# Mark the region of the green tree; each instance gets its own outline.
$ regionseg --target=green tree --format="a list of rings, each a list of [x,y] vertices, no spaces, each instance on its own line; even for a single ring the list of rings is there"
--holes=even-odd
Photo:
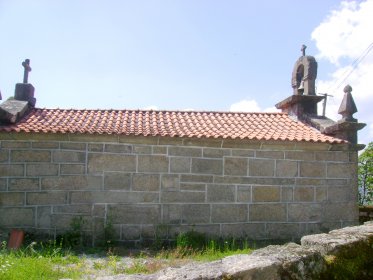
[[[358,175],[359,197],[359,204],[364,205],[368,205],[373,204],[373,142],[370,142],[364,151],[360,154],[359,158],[358,167]]]

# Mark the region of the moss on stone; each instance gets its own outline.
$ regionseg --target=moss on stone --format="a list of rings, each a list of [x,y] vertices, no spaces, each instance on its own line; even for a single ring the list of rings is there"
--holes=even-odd
[[[354,244],[346,248],[339,250],[336,254],[324,256],[324,260],[326,265],[326,270],[320,275],[320,279],[360,279],[364,280],[373,279],[373,238],[371,238],[365,242],[359,242],[358,244]]]

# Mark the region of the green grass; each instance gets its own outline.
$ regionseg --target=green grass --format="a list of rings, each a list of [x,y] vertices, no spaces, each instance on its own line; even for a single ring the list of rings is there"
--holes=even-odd
[[[32,242],[27,246],[15,251],[6,249],[6,243],[0,244],[0,280],[26,279],[28,280],[39,279],[59,279],[63,278],[80,279],[83,274],[95,274],[103,271],[108,274],[112,275],[119,274],[133,274],[137,273],[148,274],[153,273],[168,266],[181,265],[193,261],[211,261],[220,259],[235,254],[249,254],[251,250],[246,242],[238,241],[233,239],[219,240],[207,239],[205,235],[192,231],[178,235],[174,248],[164,249],[154,251],[150,256],[142,254],[135,256],[131,266],[126,266],[120,262],[122,258],[117,255],[113,254],[111,250],[107,251],[107,258],[94,261],[89,268],[84,257],[79,257],[72,251],[65,248],[63,242],[50,241],[46,242]]]
[[[54,242],[40,243],[32,243],[26,247],[16,251],[6,249],[6,243],[2,242],[0,249],[0,279],[5,280],[26,279],[30,280],[37,279],[54,279],[69,278],[78,279],[81,274],[79,270],[69,268],[69,264],[76,264],[80,262],[80,259],[63,249]]]

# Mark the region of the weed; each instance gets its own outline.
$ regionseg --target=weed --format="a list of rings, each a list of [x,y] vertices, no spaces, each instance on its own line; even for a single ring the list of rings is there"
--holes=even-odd
[[[78,216],[80,217],[74,217],[72,220],[70,225],[71,229],[58,238],[59,242],[63,242],[64,247],[75,248],[79,248],[83,247],[83,226],[85,222],[82,216]]]
[[[104,227],[104,243],[106,250],[109,250],[114,244],[115,233],[113,223],[113,217],[111,216],[107,216]]]
[[[193,231],[187,231],[189,232],[181,233],[179,234],[176,239],[176,247],[192,249],[202,249],[205,247],[207,239],[205,234],[199,232]]]

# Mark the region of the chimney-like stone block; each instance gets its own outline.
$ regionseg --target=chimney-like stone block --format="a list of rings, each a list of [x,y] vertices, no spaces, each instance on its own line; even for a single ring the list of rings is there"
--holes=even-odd
[[[12,100],[8,100],[0,104],[0,122],[9,123],[15,123],[25,114],[29,107],[28,102],[29,101]]]
[[[15,100],[23,101],[27,101],[31,106],[35,106],[36,100],[34,97],[34,93],[35,89],[32,84],[26,83],[17,83],[15,89],[15,94],[14,96]]]

